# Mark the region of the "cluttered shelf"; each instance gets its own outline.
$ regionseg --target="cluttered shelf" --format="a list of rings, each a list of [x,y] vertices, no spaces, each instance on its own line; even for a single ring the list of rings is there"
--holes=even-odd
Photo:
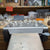
[[[8,6],[12,6],[14,8],[50,8],[50,0],[4,0],[6,1],[2,0],[0,2],[0,8],[6,8]]]

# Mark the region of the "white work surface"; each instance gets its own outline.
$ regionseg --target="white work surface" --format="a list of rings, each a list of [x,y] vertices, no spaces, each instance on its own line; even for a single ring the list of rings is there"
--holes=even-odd
[[[9,44],[9,45],[7,50],[44,50],[44,49],[41,42],[40,38],[38,33],[25,33],[27,34],[23,33],[18,33],[20,34],[12,34]]]

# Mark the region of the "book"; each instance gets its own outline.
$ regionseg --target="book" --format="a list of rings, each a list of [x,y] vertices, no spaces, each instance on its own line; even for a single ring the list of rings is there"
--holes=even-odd
[[[42,0],[42,6],[45,6],[45,0]]]
[[[47,4],[48,0],[45,0],[45,6],[47,6]]]
[[[48,6],[50,6],[50,0],[48,0]]]
[[[23,0],[22,2],[21,0],[21,5],[24,6],[42,6],[42,0]]]

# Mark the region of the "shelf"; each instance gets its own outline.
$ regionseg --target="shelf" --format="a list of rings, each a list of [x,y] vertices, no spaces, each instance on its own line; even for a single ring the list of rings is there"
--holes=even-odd
[[[42,7],[46,8],[44,7],[50,7],[50,6],[19,6],[16,8],[44,8]],[[15,8],[15,7],[14,6],[14,8]]]
[[[50,8],[50,6],[18,6],[16,7],[12,7],[15,8]],[[1,8],[7,8],[5,7],[0,7]]]

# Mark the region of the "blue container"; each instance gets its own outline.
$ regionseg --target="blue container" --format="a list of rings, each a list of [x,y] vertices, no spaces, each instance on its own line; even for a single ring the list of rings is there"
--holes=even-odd
[[[24,16],[22,16],[16,15],[18,16],[14,16],[14,20],[24,20]]]

